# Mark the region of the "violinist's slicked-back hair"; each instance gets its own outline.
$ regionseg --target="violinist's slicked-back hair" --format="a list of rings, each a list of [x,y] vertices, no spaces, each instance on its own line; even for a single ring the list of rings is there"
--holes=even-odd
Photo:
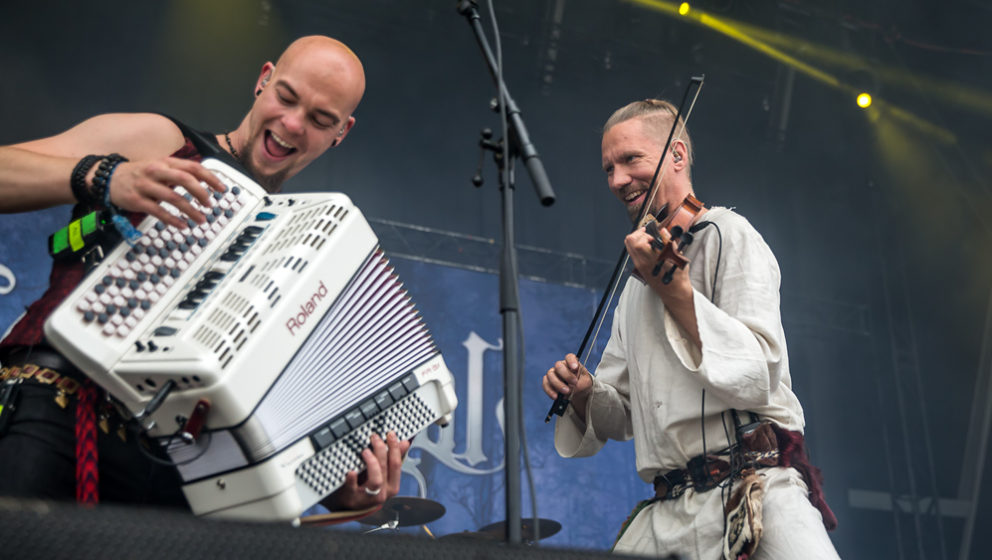
[[[658,141],[660,146],[664,146],[673,123],[675,117],[678,113],[677,107],[668,101],[656,99],[647,99],[632,102],[615,111],[606,122],[603,128],[604,134],[614,126],[623,122],[634,119],[641,119]],[[680,138],[686,147],[687,157],[687,163],[691,166],[694,159],[692,142],[687,127],[679,138],[679,130],[684,124],[683,118],[679,117],[679,126],[676,130],[672,140]]]

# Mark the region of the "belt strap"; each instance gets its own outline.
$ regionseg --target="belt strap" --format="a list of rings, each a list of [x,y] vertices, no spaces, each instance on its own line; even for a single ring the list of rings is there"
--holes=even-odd
[[[689,468],[673,470],[658,476],[654,479],[655,497],[662,500],[677,498],[690,488],[694,488],[698,492],[703,492],[716,487],[734,473],[730,463],[721,459],[711,456],[706,457],[698,456],[689,461]]]
[[[27,347],[22,346],[9,349],[0,358],[3,366],[9,367],[27,364],[32,364],[58,372],[63,376],[69,377],[77,381],[81,382],[87,378],[76,366],[61,354],[46,345],[37,345],[39,346]]]
[[[95,407],[98,390],[91,381],[86,380],[80,388],[75,410],[76,460],[76,499],[79,504],[96,505],[99,501],[98,453],[95,412]]]
[[[32,363],[26,363],[20,365],[0,368],[0,382],[11,379],[18,380],[33,380],[41,384],[51,385],[58,389],[66,397],[71,396],[79,390],[81,384],[71,377],[65,376],[52,369]],[[67,399],[62,406],[68,403]]]
[[[760,422],[738,427],[739,444],[713,455],[698,456],[689,460],[685,469],[676,469],[660,475],[654,479],[655,495],[656,499],[673,499],[679,497],[690,487],[699,492],[710,490],[731,476],[737,477],[747,467],[760,468],[778,466],[780,459],[780,450],[776,435],[770,422]],[[729,457],[729,461],[719,458],[725,455]]]

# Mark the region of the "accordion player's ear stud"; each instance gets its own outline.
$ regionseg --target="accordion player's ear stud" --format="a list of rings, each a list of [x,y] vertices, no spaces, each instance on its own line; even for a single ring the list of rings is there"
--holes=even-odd
[[[272,75],[270,70],[270,73],[262,79],[258,87],[256,88],[255,93],[256,97],[260,96],[262,90],[267,84]]]

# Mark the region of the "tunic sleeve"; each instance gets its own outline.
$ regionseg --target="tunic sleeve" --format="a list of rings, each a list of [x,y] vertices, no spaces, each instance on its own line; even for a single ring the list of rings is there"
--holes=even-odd
[[[621,327],[624,317],[622,312],[624,296],[622,294],[611,328],[611,336],[594,376],[592,392],[587,402],[586,411],[587,419],[581,418],[571,406],[556,424],[555,435],[556,450],[562,457],[580,457],[593,455],[601,449],[608,439],[627,440],[633,437],[629,391],[629,377],[626,359],[622,343]]]
[[[767,405],[788,369],[784,331],[781,322],[779,293],[780,273],[776,260],[760,235],[742,218],[721,222],[721,236],[710,235],[704,255],[707,265],[701,267],[701,274],[694,278],[694,304],[698,329],[702,346],[701,353],[684,338],[669,339],[678,358],[686,368],[698,376],[704,387],[731,407],[745,409]],[[716,271],[715,260],[719,254],[721,258],[717,276],[707,279],[706,273]],[[677,329],[674,319],[666,312],[665,324]],[[721,243],[722,247],[715,247],[713,243]]]

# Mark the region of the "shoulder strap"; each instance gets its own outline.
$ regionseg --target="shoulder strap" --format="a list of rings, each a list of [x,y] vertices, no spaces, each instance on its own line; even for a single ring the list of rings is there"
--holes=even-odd
[[[228,152],[219,146],[214,135],[209,133],[190,128],[182,122],[172,116],[162,113],[157,113],[171,120],[194,145],[203,157],[209,157],[217,159],[233,167],[247,176],[252,177],[254,176],[238,161]]]

